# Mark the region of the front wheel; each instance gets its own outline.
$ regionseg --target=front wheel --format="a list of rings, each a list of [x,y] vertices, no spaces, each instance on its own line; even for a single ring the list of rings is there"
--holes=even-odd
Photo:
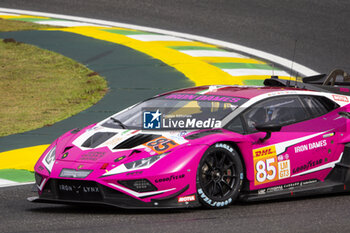
[[[226,143],[216,143],[205,152],[199,164],[197,172],[197,190],[199,201],[205,206],[213,208],[219,208],[227,206],[237,198],[242,184],[243,174],[243,168],[241,160],[237,151],[230,145]]]

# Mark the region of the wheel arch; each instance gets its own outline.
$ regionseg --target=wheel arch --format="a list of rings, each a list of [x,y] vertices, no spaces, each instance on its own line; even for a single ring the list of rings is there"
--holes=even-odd
[[[231,141],[227,141],[223,140],[225,141],[218,141],[213,144],[213,145],[217,143],[225,143],[230,145],[231,146],[237,151],[242,163],[243,168],[244,178],[246,178],[246,168],[245,161],[243,157],[243,155],[239,147],[235,142]]]

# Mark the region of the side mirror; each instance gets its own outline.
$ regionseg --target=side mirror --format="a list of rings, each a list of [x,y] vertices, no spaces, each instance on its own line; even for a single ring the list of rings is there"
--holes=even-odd
[[[264,132],[266,132],[266,134],[264,138],[260,138],[259,140],[263,142],[264,141],[268,140],[271,136],[271,133],[274,132],[278,132],[280,131],[282,127],[281,125],[273,124],[266,124],[262,125],[258,125],[254,127],[259,131]]]

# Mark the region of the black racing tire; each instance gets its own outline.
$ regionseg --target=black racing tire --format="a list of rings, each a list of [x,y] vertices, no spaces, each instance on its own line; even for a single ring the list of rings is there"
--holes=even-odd
[[[207,149],[200,161],[197,171],[197,193],[200,203],[206,207],[213,208],[220,208],[225,207],[234,202],[238,196],[242,185],[243,175],[243,166],[238,152],[230,145],[226,143],[216,143]]]

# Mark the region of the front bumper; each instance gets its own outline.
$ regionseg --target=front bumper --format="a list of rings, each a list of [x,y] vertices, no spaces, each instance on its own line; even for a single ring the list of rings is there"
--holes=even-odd
[[[141,201],[119,191],[103,185],[97,182],[91,181],[56,179],[50,179],[45,185],[39,197],[31,197],[27,200],[32,202],[49,203],[72,204],[98,204],[109,205],[121,208],[130,209],[141,209],[164,208],[188,208],[201,206],[198,201],[197,194],[193,194],[196,201],[186,202],[179,202],[177,197],[188,189],[188,185],[172,195],[166,197],[151,199],[150,203]]]

